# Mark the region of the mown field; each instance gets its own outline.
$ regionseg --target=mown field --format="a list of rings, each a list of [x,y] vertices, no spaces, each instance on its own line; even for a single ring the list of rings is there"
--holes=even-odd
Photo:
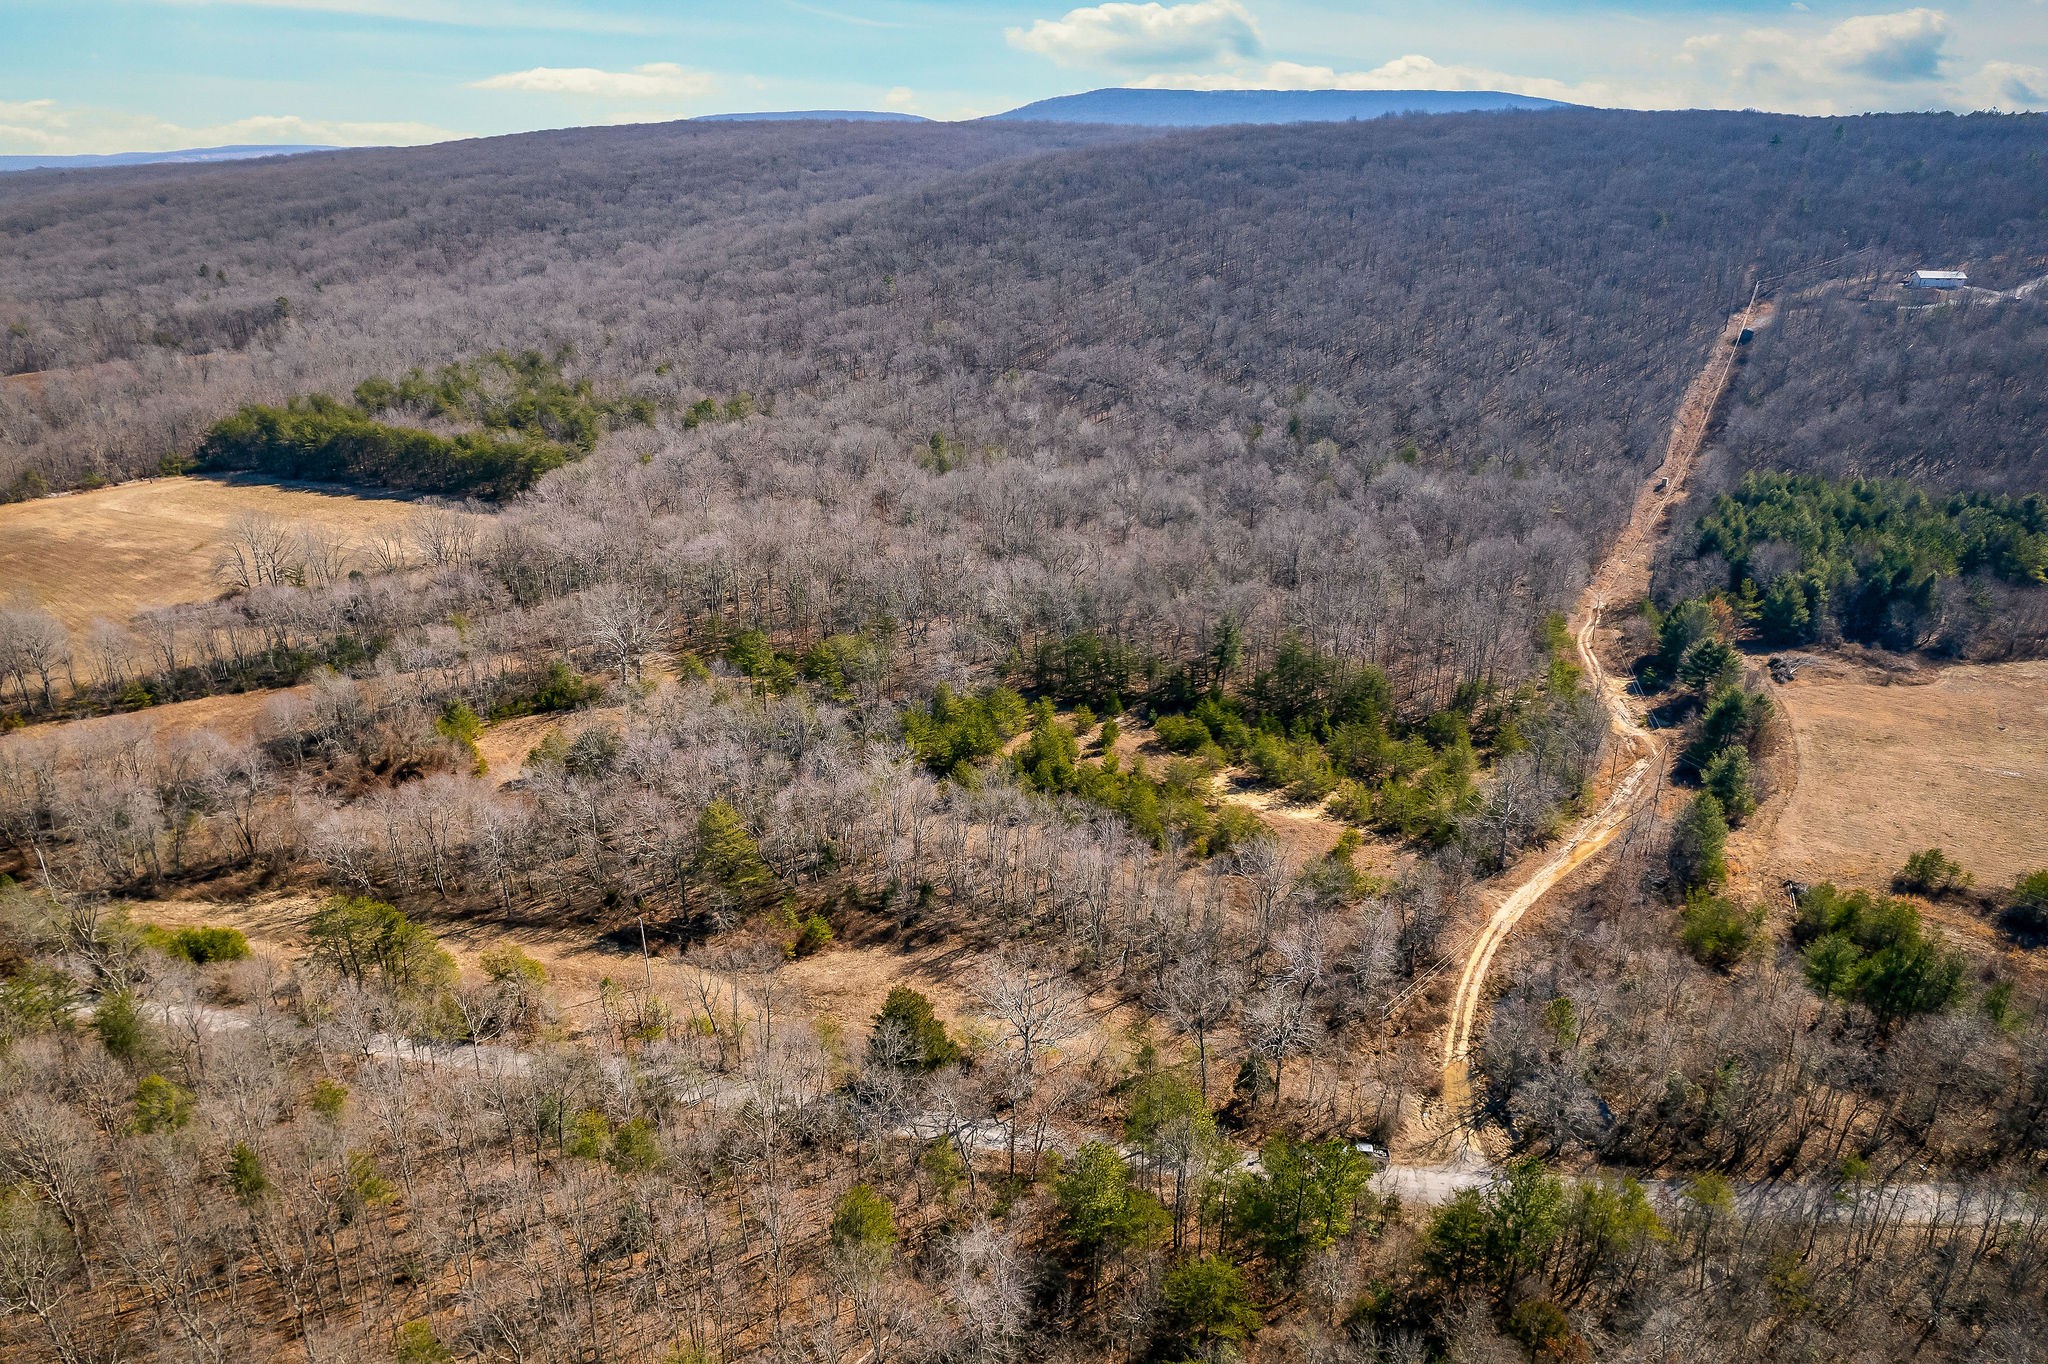
[[[2048,662],[1994,665],[1956,665],[1909,675],[1901,682],[1844,663],[1776,690],[1796,747],[1799,777],[1775,832],[1773,857],[1788,876],[1883,887],[1909,851],[1940,846],[1987,886],[2007,886],[2048,859]]]
[[[416,500],[263,483],[172,476],[0,506],[0,590],[50,610],[73,630],[101,617],[120,622],[147,608],[206,600],[219,594],[225,585],[216,567],[238,517],[267,516],[295,528],[314,527],[339,538],[346,553],[360,556],[380,533],[400,533],[421,508]]]

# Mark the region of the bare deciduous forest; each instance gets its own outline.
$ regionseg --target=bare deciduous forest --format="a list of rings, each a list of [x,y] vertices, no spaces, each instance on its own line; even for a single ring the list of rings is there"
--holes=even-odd
[[[434,503],[362,540],[250,513],[227,527],[215,599],[69,627],[27,599],[0,608],[0,1353],[25,1359],[992,1360],[2027,1359],[2042,1328],[2048,1001],[2030,945],[2048,924],[2048,874],[1975,889],[1934,850],[1901,849],[1900,898],[1822,885],[1752,905],[1730,891],[1725,841],[1759,810],[1775,723],[1737,645],[1867,623],[1880,644],[2000,657],[2041,649],[2042,301],[1920,312],[1812,286],[1743,349],[1724,425],[1624,643],[1682,758],[1677,785],[1518,954],[1474,1059],[1474,1113],[1444,1112],[1435,1033],[1463,936],[1518,862],[1593,808],[1618,761],[1564,617],[1664,454],[1679,399],[1758,284],[1858,256],[1864,275],[1967,258],[2002,288],[2048,270],[2040,118],[1556,112],[1162,133],[1042,126],[723,124],[588,131],[254,163],[0,178],[0,487],[17,499],[191,469],[326,470],[479,499]],[[1919,518],[1868,554],[1846,531],[1869,504]],[[1930,917],[1962,904],[2000,948],[1958,950]],[[239,701],[232,723],[177,723],[200,700]],[[1422,1182],[1373,1182],[1389,1148]],[[1964,563],[1953,521],[2002,557]],[[884,989],[826,988],[882,961]],[[1994,511],[1929,495],[2008,493]]]
[[[1926,307],[1831,294],[1785,310],[1782,333],[1758,351],[1729,417],[1726,445],[1736,466],[1821,473],[1899,476],[1941,491],[2039,492],[2048,477],[2048,428],[2034,399],[2032,379],[2048,361],[2048,310],[2025,302]],[[2028,274],[2048,273],[2031,257]]]

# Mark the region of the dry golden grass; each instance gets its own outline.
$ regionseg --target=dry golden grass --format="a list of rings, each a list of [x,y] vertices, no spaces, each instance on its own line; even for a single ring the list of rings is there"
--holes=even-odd
[[[419,511],[419,503],[402,498],[358,495],[265,483],[172,476],[0,506],[0,598],[23,596],[45,607],[75,630],[98,616],[121,622],[146,608],[206,600],[223,590],[213,569],[232,522],[244,512],[263,513],[289,523],[316,523],[336,530],[358,546],[374,532],[399,528]]]
[[[549,713],[505,719],[488,725],[477,740],[477,751],[486,764],[486,772],[495,785],[502,787],[522,776],[527,756],[553,732],[559,730],[565,740],[572,742],[587,730],[602,727],[622,729],[631,713],[626,705],[594,706],[570,713]]]
[[[929,997],[937,1016],[960,1037],[992,1038],[1000,1028],[980,1007],[976,989],[991,960],[988,951],[948,940],[908,948],[869,944],[834,944],[825,951],[746,979],[749,991],[772,979],[779,1007],[832,1032],[850,1049],[863,1043],[891,988],[905,984]],[[655,992],[684,1018],[697,1011],[705,989],[722,1001],[732,987],[716,952],[679,956],[660,950],[647,965],[626,937],[600,936],[591,925],[512,923],[486,918],[428,915],[427,924],[465,972],[479,972],[483,952],[510,943],[545,966],[557,1004],[565,1010],[565,1026],[572,1035],[592,1025],[595,1015],[587,1013],[607,981],[627,992],[640,991],[650,976]],[[307,950],[306,925],[322,896],[296,890],[220,899],[202,896],[133,902],[134,920],[172,928],[213,924],[241,929],[257,954],[281,962],[299,962]],[[1080,1027],[1060,1051],[1076,1058],[1124,1049],[1141,1013],[1132,1005],[1105,993],[1080,1001]]]
[[[1824,672],[1808,673],[1775,691],[1790,726],[1798,777],[1773,830],[1769,862],[1786,877],[1883,887],[1912,851],[1939,846],[1969,869],[1985,889],[2009,886],[2017,876],[2048,866],[2048,660],[1996,665],[1960,665],[1889,677],[1847,662],[1831,661]]]
[[[799,993],[808,1016],[835,1020],[849,1039],[864,1039],[891,990],[900,985],[915,989],[932,1001],[936,1015],[956,1032],[969,1025],[979,1025],[978,1006],[973,991],[976,976],[983,964],[978,953],[948,942],[903,951],[889,946],[836,946],[823,953],[791,963],[781,972],[781,980]]]
[[[264,710],[274,697],[306,690],[300,687],[231,693],[157,705],[133,711],[30,726],[0,736],[0,745],[54,741],[82,751],[100,744],[120,743],[124,737],[147,734],[158,742],[209,730],[234,743],[255,736]]]

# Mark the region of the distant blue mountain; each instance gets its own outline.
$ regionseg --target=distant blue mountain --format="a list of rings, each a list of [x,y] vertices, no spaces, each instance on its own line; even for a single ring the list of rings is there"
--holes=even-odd
[[[991,117],[996,120],[1064,122],[1173,127],[1351,121],[1400,114],[1571,108],[1561,102],[1493,91],[1191,90],[1110,88],[1038,101]]]
[[[0,172],[45,168],[85,168],[171,163],[218,162],[336,150],[328,146],[294,145],[240,145],[158,152],[136,152],[96,155],[44,155],[36,154],[0,155]]]
[[[927,122],[932,121],[921,116],[898,112],[843,110],[815,110],[811,111],[750,112],[728,113],[698,116],[694,121],[724,122],[823,121],[891,122]]]

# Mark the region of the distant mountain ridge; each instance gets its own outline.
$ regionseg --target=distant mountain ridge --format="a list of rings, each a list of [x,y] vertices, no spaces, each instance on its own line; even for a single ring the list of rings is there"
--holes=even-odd
[[[151,164],[218,162],[336,150],[332,146],[289,144],[265,145],[249,144],[157,152],[132,152],[92,155],[53,155],[31,154],[0,155],[0,173],[41,168],[91,168]]]
[[[1030,122],[1164,128],[1353,121],[1399,114],[1562,109],[1577,107],[1562,102],[1495,91],[1189,90],[1108,88],[1038,101],[980,120],[984,122]],[[159,164],[220,162],[341,150],[327,145],[249,144],[165,151],[83,155],[27,154],[0,155],[0,173],[38,169],[82,169]],[[905,112],[823,109],[721,113],[697,116],[691,122],[794,122],[931,123],[935,120]]]
[[[997,121],[1037,121],[1175,127],[1353,121],[1400,114],[1555,109],[1576,107],[1561,102],[1495,91],[1195,90],[1109,88],[1042,100],[990,117]]]
[[[910,122],[920,123],[933,121],[920,115],[889,111],[829,110],[812,110],[808,111],[773,111],[725,113],[699,116],[689,121],[698,122],[770,122],[795,121]]]

